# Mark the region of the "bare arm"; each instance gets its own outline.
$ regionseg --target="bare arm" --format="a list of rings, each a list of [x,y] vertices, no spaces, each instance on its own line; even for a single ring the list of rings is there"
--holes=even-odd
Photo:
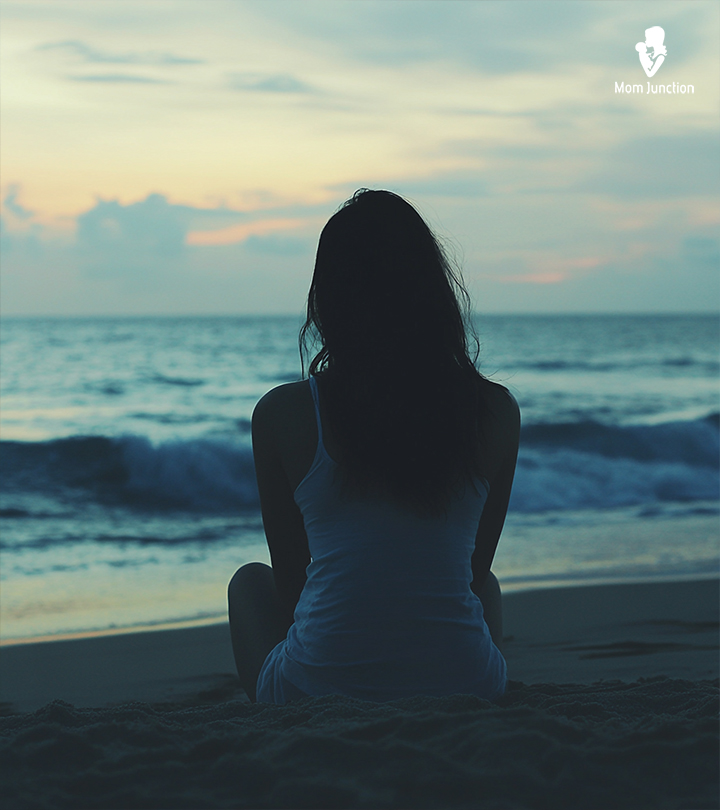
[[[257,481],[264,527],[270,553],[276,586],[288,627],[292,624],[294,611],[306,580],[305,569],[311,560],[302,515],[293,497],[293,492],[278,451],[277,440],[282,421],[279,405],[278,389],[274,389],[259,401],[253,413],[252,422],[252,439]]]
[[[490,408],[493,413],[493,435],[488,439],[493,458],[492,467],[492,475],[489,481],[490,491],[479,523],[472,563],[473,578],[472,589],[477,594],[482,587],[489,573],[505,520],[516,466],[519,442],[520,426],[520,412],[516,400],[507,390],[498,386]]]

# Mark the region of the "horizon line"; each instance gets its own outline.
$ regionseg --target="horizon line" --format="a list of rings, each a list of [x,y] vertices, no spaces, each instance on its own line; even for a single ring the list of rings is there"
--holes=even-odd
[[[305,318],[305,312],[229,312],[207,313],[187,312],[167,313],[0,313],[0,321],[11,319],[25,320],[38,319],[71,320],[90,319],[96,320],[107,319],[155,319],[192,318],[197,319],[230,318]],[[555,311],[508,310],[486,311],[471,310],[471,317],[558,317],[601,316],[655,317],[666,316],[713,316],[720,317],[720,308],[704,310],[577,310]]]

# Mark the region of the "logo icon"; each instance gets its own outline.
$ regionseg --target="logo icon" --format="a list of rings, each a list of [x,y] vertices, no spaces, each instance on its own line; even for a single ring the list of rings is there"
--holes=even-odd
[[[638,53],[640,62],[648,78],[653,77],[657,72],[665,60],[667,53],[667,49],[664,44],[665,33],[663,28],[659,26],[654,26],[645,30],[645,41],[636,43],[635,49]]]

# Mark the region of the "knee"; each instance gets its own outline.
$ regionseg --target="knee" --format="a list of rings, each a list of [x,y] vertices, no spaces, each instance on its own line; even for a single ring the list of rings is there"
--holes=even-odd
[[[257,582],[273,576],[272,568],[265,564],[260,562],[251,562],[240,567],[235,573],[231,579],[228,586],[228,597],[231,598],[243,590],[253,586]]]
[[[490,590],[494,592],[500,593],[500,587],[499,582],[497,578],[491,570],[488,574],[484,588]]]
[[[483,602],[498,602],[501,598],[501,591],[499,583],[495,575],[490,570],[482,587],[478,593],[478,595]]]

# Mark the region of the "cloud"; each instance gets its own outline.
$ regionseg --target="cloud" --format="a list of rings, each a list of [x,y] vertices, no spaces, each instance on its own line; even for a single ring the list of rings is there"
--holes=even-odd
[[[233,244],[248,241],[252,238],[256,239],[274,231],[280,231],[293,229],[305,224],[302,219],[271,218],[245,223],[241,223],[220,229],[192,231],[186,235],[186,244],[196,246],[222,245]]]
[[[313,218],[282,215],[272,211],[243,212],[223,207],[205,209],[170,203],[163,194],[153,193],[142,200],[128,204],[113,200],[98,200],[93,207],[78,216],[75,243],[68,248],[80,270],[91,279],[116,279],[134,283],[138,280],[167,280],[185,272],[204,257],[221,256],[226,260],[231,254],[237,262],[246,254],[276,256],[296,256],[311,253],[313,241],[303,236],[287,235],[292,231],[314,222]]]
[[[452,171],[425,176],[397,179],[384,179],[369,183],[367,179],[350,183],[344,183],[332,186],[330,190],[349,196],[357,189],[363,187],[380,188],[392,191],[403,196],[420,198],[425,197],[454,198],[472,199],[487,196],[489,192],[487,180],[485,173],[472,169],[462,171]]]
[[[720,266],[720,240],[713,238],[701,236],[692,236],[683,240],[680,255],[681,262],[692,266],[698,269],[709,271],[714,276],[718,275],[717,271]]]
[[[720,274],[716,271],[720,260],[720,240],[698,232],[681,238],[673,237],[663,245],[627,245],[623,251],[619,245],[605,256],[589,256],[565,259],[559,251],[554,259],[551,253],[534,255],[532,251],[513,252],[482,264],[478,272],[466,274],[475,298],[483,311],[537,312],[716,312],[720,293]]]
[[[19,219],[24,220],[31,218],[34,214],[34,212],[23,207],[17,200],[19,189],[18,185],[11,185],[8,189],[6,196],[3,201],[4,207]]]
[[[534,193],[577,193],[608,196],[630,200],[656,201],[717,195],[717,179],[720,175],[720,150],[717,146],[717,131],[701,131],[669,135],[630,136],[614,147],[606,148],[602,143],[581,139],[559,139],[559,143],[489,145],[480,139],[447,139],[429,157],[466,158],[473,162],[482,161],[484,165],[482,172],[472,169],[457,174],[461,188],[485,184],[488,194],[515,192]]]
[[[546,272],[530,273],[514,275],[507,275],[497,279],[502,283],[539,284],[557,284],[564,281],[568,278],[567,274],[560,271],[550,271]]]
[[[718,188],[717,179],[720,174],[720,151],[717,147],[717,132],[697,132],[692,134],[651,136],[626,142],[601,158],[601,166],[584,180],[575,185],[575,190],[640,199],[656,199],[673,197],[716,196]]]
[[[372,67],[405,68],[426,64],[456,65],[468,71],[494,76],[555,71],[572,75],[578,67],[641,71],[634,46],[644,35],[649,15],[666,27],[669,62],[673,69],[695,61],[700,54],[714,67],[718,54],[713,34],[717,29],[716,9],[709,3],[653,2],[652,6],[642,2],[626,3],[580,2],[576,0],[526,0],[482,2],[463,0],[410,1],[366,0],[351,2],[265,0],[253,6],[253,14],[261,17],[284,37],[302,41],[305,49],[346,63],[355,62]]]
[[[75,241],[59,239],[40,225],[3,232],[4,311],[20,314],[129,313],[297,312],[307,293],[320,218],[325,219],[331,206],[288,206],[241,212],[222,206],[202,208],[171,203],[163,194],[154,194],[128,205],[115,200],[100,200],[78,217]],[[511,250],[473,249],[464,273],[481,311],[708,311],[715,308],[720,289],[717,265],[720,258],[720,242],[711,228],[677,232],[659,242],[651,239],[641,245],[606,239],[594,248],[573,243],[551,246],[535,243]],[[497,202],[493,197],[471,204],[470,231]],[[482,229],[494,233],[494,222],[485,222]],[[205,241],[190,240],[192,234],[204,234]],[[241,236],[243,241],[229,240],[228,235]]]
[[[315,243],[310,239],[274,235],[264,236],[251,235],[245,242],[245,247],[248,252],[258,254],[278,256],[306,256],[310,257]]]
[[[75,55],[85,62],[90,63],[117,64],[155,65],[180,65],[203,64],[207,60],[179,56],[170,53],[140,52],[113,53],[102,52],[79,40],[68,40],[48,43],[37,46],[38,51],[58,50]]]
[[[72,81],[92,83],[106,83],[119,84],[123,83],[130,84],[169,84],[174,83],[167,80],[159,79],[152,77],[128,74],[99,74],[97,75],[73,76],[66,77]]]
[[[399,193],[409,195],[436,197],[472,198],[488,195],[488,185],[484,173],[470,169],[465,171],[455,171],[412,180],[401,180],[391,184],[393,189],[397,188]]]
[[[345,5],[306,3],[294,5],[269,1],[262,4],[263,11],[288,27],[325,42],[331,42],[349,56],[368,62],[397,66],[449,58],[479,66],[493,73],[538,68],[539,56],[548,52],[542,33],[550,28],[572,30],[577,35],[588,15],[582,3],[563,4],[563,13],[558,13],[558,4],[521,3],[523,9],[521,13],[504,9],[502,4],[456,2],[449,0],[439,3],[395,3],[366,1],[352,5],[352,13],[348,14]]]
[[[139,272],[146,274],[161,273],[176,265],[185,254],[188,234],[195,230],[214,231],[246,218],[247,214],[226,208],[204,209],[171,204],[164,195],[155,193],[141,201],[125,205],[117,201],[98,200],[94,207],[77,217],[77,250],[82,267],[95,276],[131,276]]]
[[[140,271],[150,272],[162,268],[171,260],[177,259],[182,253],[187,226],[172,208],[163,195],[153,194],[143,201],[125,206],[116,201],[98,201],[94,207],[77,218],[77,243],[84,267],[93,275],[99,276],[130,274]]]
[[[286,231],[313,222],[316,206],[291,206],[245,212],[222,207],[204,208],[174,204],[157,192],[129,205],[115,200],[100,200],[76,218],[77,230],[73,240],[55,238],[49,228],[36,223],[30,228],[8,230],[0,221],[3,256],[3,311],[9,314],[78,314],[278,312],[299,312],[307,294],[315,238],[287,235]],[[222,237],[239,224],[243,227],[244,241],[226,241]],[[220,235],[220,241],[193,242],[187,238],[192,234]]]
[[[236,73],[229,76],[230,87],[234,90],[289,94],[304,94],[316,92],[309,85],[288,74],[278,74],[270,75],[256,74]]]

